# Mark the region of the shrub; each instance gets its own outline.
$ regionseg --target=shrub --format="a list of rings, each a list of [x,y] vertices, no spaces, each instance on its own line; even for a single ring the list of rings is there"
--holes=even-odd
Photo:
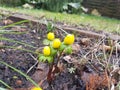
[[[15,6],[22,5],[22,1],[24,0],[0,0],[0,4],[2,5],[9,6]],[[9,3],[8,4],[8,2],[9,2]]]

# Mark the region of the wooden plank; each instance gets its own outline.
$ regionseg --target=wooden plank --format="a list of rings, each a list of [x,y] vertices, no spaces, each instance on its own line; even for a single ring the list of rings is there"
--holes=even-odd
[[[95,32],[89,31],[86,30],[86,31],[80,29],[68,27],[62,26],[64,25],[59,25],[55,24],[54,27],[60,30],[61,29],[68,31],[74,31],[80,33],[81,35],[85,35],[89,37],[100,38],[106,37],[111,39],[114,40],[120,40],[120,35],[114,35],[109,33],[105,34],[100,34]],[[39,20],[43,17],[45,16],[42,16],[42,17],[38,19],[38,18],[33,17],[29,15],[22,14],[18,13],[15,13],[10,16],[8,18],[14,21],[27,20],[31,21],[33,23],[39,23],[45,25],[47,24],[45,22],[41,20]]]

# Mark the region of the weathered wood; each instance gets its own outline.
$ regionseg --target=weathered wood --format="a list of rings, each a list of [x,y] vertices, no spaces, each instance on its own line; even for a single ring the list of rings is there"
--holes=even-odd
[[[67,27],[65,27],[61,25],[54,25],[57,29],[61,29],[69,31],[74,31],[80,33],[81,35],[85,35],[89,37],[100,38],[102,38],[106,36],[107,37],[114,40],[120,40],[120,36],[116,35],[108,34],[107,32],[107,35],[103,34],[104,35],[101,34],[89,31],[86,31],[79,29]],[[39,20],[34,18],[35,17],[28,16],[24,15],[26,16],[22,15],[22,16],[18,14],[15,14],[9,17],[10,18],[16,19],[14,18],[19,19],[25,20],[23,19],[29,20],[35,23],[40,23],[45,25],[47,24]]]
[[[105,34],[101,34],[90,31],[78,29],[76,28],[65,27],[64,25],[56,25],[58,24],[54,25],[56,29],[57,27],[58,30],[62,29],[68,31],[74,31],[80,33],[81,35],[85,35],[89,37],[100,38],[107,37],[113,40],[120,40],[120,36],[118,35],[108,34],[110,33]],[[41,21],[39,17],[39,19],[31,16],[23,14],[15,13],[12,14],[12,15],[8,17],[10,19],[17,22],[17,21],[24,20],[28,20],[32,22],[33,23],[39,23],[45,25],[47,24],[43,21],[42,20]],[[43,17],[42,15],[41,19]]]
[[[93,9],[97,9],[99,13],[100,12],[102,15],[112,17],[120,19],[120,0],[83,0],[82,5],[90,10],[87,12],[90,13]]]

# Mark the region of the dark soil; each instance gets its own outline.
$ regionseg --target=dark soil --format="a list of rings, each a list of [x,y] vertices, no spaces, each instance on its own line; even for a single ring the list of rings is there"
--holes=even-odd
[[[86,90],[86,85],[88,88],[87,90],[91,87],[94,88],[90,90],[100,90],[105,89],[103,90],[108,90],[108,86],[103,81],[105,80],[101,80],[101,77],[104,76],[105,70],[104,63],[103,66],[102,66],[97,59],[101,60],[104,58],[102,58],[104,54],[103,53],[101,50],[95,52],[95,53],[97,56],[97,58],[95,58],[94,54],[92,57],[93,51],[92,52],[94,45],[95,47],[96,42],[100,42],[102,39],[89,38],[89,39],[91,40],[86,43],[81,42],[81,41],[83,38],[87,38],[89,37],[85,36],[80,36],[80,35],[76,33],[77,38],[76,36],[75,44],[79,45],[80,48],[75,48],[74,52],[70,56],[71,58],[66,60],[66,59],[63,58],[67,55],[65,54],[63,54],[63,56],[61,58],[63,65],[64,63],[64,68],[61,73],[56,73],[54,79],[50,84],[45,80],[46,83],[47,84],[41,86],[45,89],[43,90]],[[34,52],[39,49],[40,52],[43,46],[43,40],[46,36],[47,31],[45,26],[43,25],[37,24],[25,23],[21,25],[18,25],[18,27],[13,27],[5,29],[7,30],[11,30],[9,29],[17,30],[17,32],[27,32],[24,34],[20,34],[16,35],[12,34],[7,34],[1,35],[7,38],[16,40],[24,42],[35,47],[35,48],[30,47],[23,45],[7,41],[5,41],[1,40],[1,43],[6,46],[13,46],[17,48],[23,48],[28,50],[32,50]],[[3,47],[5,48],[0,48],[0,60],[1,60],[18,69],[25,73],[37,62],[33,57],[37,58],[38,57],[34,54],[30,52],[14,49],[7,48]],[[29,88],[30,84],[31,85],[29,81],[24,77],[18,73],[4,65],[0,64],[0,80],[2,80],[12,87],[15,88]],[[31,77],[35,80],[32,76],[35,74],[38,69],[38,64],[32,68],[28,74]],[[62,39],[64,35],[61,31],[55,31],[55,34]],[[93,83],[94,85],[91,85],[91,81],[90,83],[91,78],[96,80],[97,82],[101,82],[104,84],[99,83],[98,85],[94,80]],[[70,67],[76,68],[74,72],[75,73],[70,73],[69,68],[72,68]],[[113,53],[111,60],[114,58],[115,60],[116,53]],[[0,23],[0,27],[4,25],[3,21],[1,21]],[[87,52],[87,58],[83,58],[83,57]],[[115,84],[119,81],[113,78],[116,83]],[[97,81],[96,78],[93,78],[94,76],[99,78],[98,79]],[[5,87],[1,84],[0,85],[1,87]],[[118,56],[120,56],[120,54],[118,51]],[[107,40],[103,40],[105,41],[106,44],[107,42]],[[109,72],[107,70],[108,74],[109,76]],[[97,87],[95,88],[94,84]],[[37,77],[41,77],[43,76],[39,76]],[[91,51],[91,53],[88,52]],[[107,53],[110,54],[110,52]],[[103,62],[105,61],[100,61]],[[77,62],[82,62],[80,63]],[[87,85],[88,83],[88,87]]]
[[[18,69],[25,73],[29,70],[31,66],[33,66],[36,62],[32,56],[31,55],[35,56],[36,57],[35,55],[25,51],[7,48],[1,48],[0,51],[0,55],[1,59],[0,60],[1,60]],[[25,29],[23,30],[25,31],[22,31],[27,33],[18,35],[10,34],[5,34],[1,36],[11,39],[15,39],[13,40],[24,42],[35,47],[37,47],[35,48],[27,47],[27,46],[7,41],[1,41],[2,44],[6,46],[13,46],[17,48],[23,48],[28,50],[32,50],[34,53],[36,49],[40,47],[42,47],[42,40],[38,37],[40,37],[40,33],[38,36],[38,33],[33,31],[36,31],[36,28],[32,27],[30,30],[29,25],[28,23],[27,26],[24,28],[20,28],[19,30]],[[0,80],[2,80],[12,87],[17,88],[24,88],[28,87],[28,80],[24,77],[22,76],[18,73],[4,65],[0,64]],[[36,69],[36,65],[28,74],[29,76],[33,75]],[[11,28],[7,28],[7,30],[11,30],[12,29],[17,30],[16,26]],[[0,24],[2,26],[5,24],[2,22]],[[17,26],[20,27],[24,25],[22,25]],[[0,86],[3,86],[1,83]],[[21,30],[20,32],[22,32]],[[42,37],[44,37],[43,35]],[[22,83],[19,83],[20,82]]]
[[[4,52],[1,51],[0,54],[2,61],[3,61],[20,70],[25,73],[26,73],[29,68],[33,65],[34,65],[35,61],[36,60],[34,60],[30,57],[29,53],[27,53],[22,51],[6,50],[6,48]],[[9,68],[4,65],[1,65],[0,63],[0,79],[2,80],[11,86],[16,87],[14,88],[27,87],[27,80],[22,76]],[[34,67],[32,71],[31,69],[31,73],[27,75],[31,75],[35,72],[35,68]],[[18,82],[19,79],[21,82],[21,84],[16,83]],[[1,87],[1,83],[0,85]]]

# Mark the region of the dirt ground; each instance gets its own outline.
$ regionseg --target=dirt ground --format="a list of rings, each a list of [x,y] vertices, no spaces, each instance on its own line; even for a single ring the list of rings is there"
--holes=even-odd
[[[25,32],[22,34],[4,34],[0,35],[0,37],[5,37],[10,39],[14,39],[14,40],[23,42],[33,46],[34,47],[29,47],[29,46],[14,42],[11,42],[7,40],[0,40],[0,60],[1,60],[20,70],[31,77],[36,82],[44,89],[42,90],[110,90],[110,88],[115,87],[115,90],[119,90],[119,88],[117,87],[120,82],[120,48],[113,48],[111,47],[115,45],[115,42],[120,42],[118,41],[110,40],[110,39],[106,37],[102,38],[92,38],[85,35],[80,35],[79,33],[72,31],[67,33],[74,33],[76,38],[75,39],[75,43],[72,45],[73,51],[71,55],[68,55],[63,53],[61,58],[60,59],[60,64],[58,67],[60,71],[53,74],[55,74],[52,81],[49,83],[46,79],[46,78],[49,68],[47,63],[42,63],[37,61],[37,55],[31,52],[23,50],[20,49],[23,49],[30,50],[34,52],[37,50],[37,51],[41,52],[44,45],[43,44],[43,40],[46,38],[47,30],[45,26],[40,24],[24,23],[25,24],[17,25],[12,27],[6,28],[6,31],[13,30],[17,32]],[[0,64],[0,80],[2,80],[16,90],[18,90],[18,88],[22,90],[26,90],[33,86],[26,78],[8,67],[2,64]],[[65,36],[64,32],[59,30],[55,30],[54,32],[56,36],[62,40],[63,40],[64,36]],[[1,27],[8,24],[10,20],[6,20],[7,23],[5,23],[5,20],[0,20],[0,25]],[[3,46],[12,46],[16,48],[5,47]],[[2,87],[6,87],[4,85],[0,83],[1,88]]]

